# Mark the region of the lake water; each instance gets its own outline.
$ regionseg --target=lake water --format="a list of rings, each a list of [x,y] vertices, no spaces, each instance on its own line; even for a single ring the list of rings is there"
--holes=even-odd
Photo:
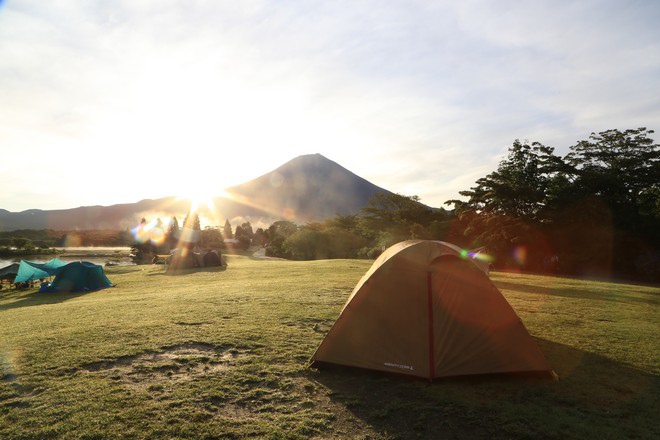
[[[5,267],[15,262],[20,262],[22,259],[40,263],[44,263],[56,257],[65,262],[86,261],[105,266],[109,261],[118,265],[125,266],[134,264],[130,257],[130,247],[68,247],[66,248],[55,248],[64,252],[56,255],[28,255],[12,257],[13,258],[0,257],[0,268]]]

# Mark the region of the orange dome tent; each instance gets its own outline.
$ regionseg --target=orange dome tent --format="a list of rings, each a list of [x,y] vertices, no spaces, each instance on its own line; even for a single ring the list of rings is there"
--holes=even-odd
[[[329,363],[398,373],[430,379],[451,376],[514,372],[546,372],[552,375],[550,367],[536,344],[513,309],[482,268],[457,247],[449,243],[437,241],[412,240],[399,243],[386,250],[357,284],[336,321],[311,359],[313,365]]]

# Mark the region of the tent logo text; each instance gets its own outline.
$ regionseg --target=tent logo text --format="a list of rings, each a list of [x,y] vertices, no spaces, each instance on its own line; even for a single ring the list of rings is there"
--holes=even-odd
[[[399,369],[403,369],[407,370],[414,371],[414,367],[413,366],[400,364],[390,363],[386,362],[385,364],[384,362],[384,366],[397,368]]]

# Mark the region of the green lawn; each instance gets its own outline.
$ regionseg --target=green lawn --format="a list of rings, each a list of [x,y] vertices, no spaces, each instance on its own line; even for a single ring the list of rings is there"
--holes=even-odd
[[[660,288],[537,276],[495,273],[491,275],[533,335],[561,380],[497,377],[427,381],[352,369],[308,369],[308,360],[335,319],[355,284],[371,265],[371,261],[339,260],[304,262],[261,260],[229,255],[229,269],[191,272],[178,276],[164,275],[164,266],[106,267],[106,274],[117,287],[93,293],[73,294],[0,291],[0,438],[385,438],[612,438],[660,438],[660,304]]]

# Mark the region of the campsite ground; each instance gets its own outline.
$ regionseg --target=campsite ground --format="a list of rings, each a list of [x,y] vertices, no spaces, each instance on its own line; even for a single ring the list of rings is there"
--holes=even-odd
[[[660,391],[660,344],[656,336],[660,323],[660,288],[528,275],[493,273],[492,278],[516,310],[561,379],[557,382],[535,378],[489,377],[455,379],[432,382],[352,369],[311,370],[306,363],[338,314],[356,282],[370,266],[371,261],[347,260],[296,262],[229,255],[229,268],[189,271],[177,276],[165,275],[163,266],[114,266],[105,271],[116,287],[97,292],[69,294],[40,294],[32,290],[0,293],[0,438],[565,438],[660,438],[657,422]]]

